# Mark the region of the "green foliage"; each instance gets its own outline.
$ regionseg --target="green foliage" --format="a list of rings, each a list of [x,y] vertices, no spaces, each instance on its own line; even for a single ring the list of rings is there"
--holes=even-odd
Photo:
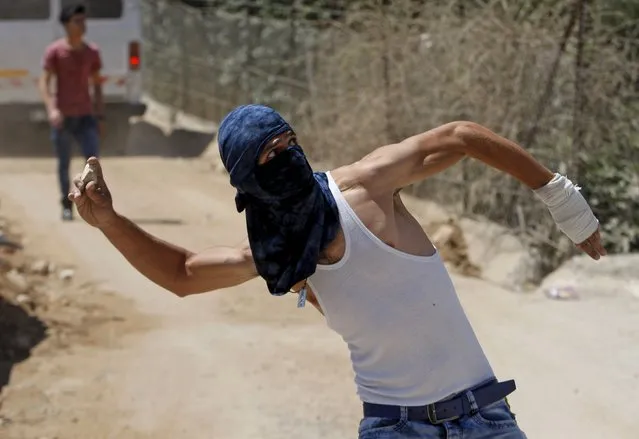
[[[292,17],[313,21],[320,20],[334,20],[340,18],[350,3],[346,0],[181,0],[190,6],[207,10],[222,10],[232,13],[247,13],[252,16],[258,16],[263,18],[284,19],[288,19]]]
[[[639,222],[637,218],[639,214],[639,162],[635,161],[634,163],[624,156],[608,154],[608,155],[592,157],[584,162],[584,187],[583,192],[601,223],[603,238],[608,249],[613,253],[623,253],[639,251]]]

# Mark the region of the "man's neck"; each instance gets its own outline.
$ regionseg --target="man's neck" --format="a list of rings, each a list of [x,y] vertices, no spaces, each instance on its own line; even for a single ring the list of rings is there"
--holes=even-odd
[[[77,49],[83,46],[84,42],[82,37],[75,37],[67,36],[66,40],[69,45],[72,49]]]

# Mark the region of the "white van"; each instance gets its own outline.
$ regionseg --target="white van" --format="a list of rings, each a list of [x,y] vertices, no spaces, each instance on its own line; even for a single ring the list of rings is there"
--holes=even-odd
[[[31,128],[39,125],[38,131],[45,131],[47,119],[38,90],[38,79],[42,72],[42,60],[45,49],[51,42],[64,36],[64,30],[58,19],[61,8],[71,3],[84,3],[87,8],[87,40],[98,44],[102,58],[103,92],[106,105],[107,133],[115,134],[114,130],[124,130],[125,126],[115,126],[109,120],[111,116],[125,120],[130,116],[140,114],[144,111],[141,102],[142,85],[141,80],[141,15],[140,0],[0,0],[0,131],[0,155],[18,147],[7,145],[7,132],[3,125],[10,123],[7,129],[12,130],[16,123],[29,130],[25,123],[31,123]],[[12,141],[24,134],[13,130]]]

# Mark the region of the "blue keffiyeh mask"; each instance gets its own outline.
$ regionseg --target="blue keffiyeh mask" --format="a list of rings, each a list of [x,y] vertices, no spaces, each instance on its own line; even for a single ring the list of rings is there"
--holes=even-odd
[[[296,283],[307,278],[315,272],[319,255],[335,238],[339,229],[339,216],[337,206],[329,188],[326,174],[313,172],[300,146],[294,145],[281,152],[265,164],[258,165],[259,156],[267,142],[275,136],[293,129],[273,108],[260,105],[247,105],[238,107],[226,116],[220,126],[218,134],[219,151],[225,167],[230,175],[230,182],[237,189],[236,202],[238,212],[245,210],[249,242],[258,273],[265,279],[270,293],[274,295],[286,294]]]

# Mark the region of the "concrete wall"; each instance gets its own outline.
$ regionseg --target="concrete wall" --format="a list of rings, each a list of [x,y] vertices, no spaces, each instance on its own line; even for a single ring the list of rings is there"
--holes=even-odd
[[[143,105],[133,107],[127,104],[111,104],[106,106],[106,134],[101,143],[101,153],[102,157],[115,156],[137,156],[192,157],[200,156],[214,138],[215,132],[215,125],[184,114],[177,110],[147,98]],[[32,114],[42,111],[41,105],[25,104],[0,105],[0,157],[54,157],[54,151],[50,139],[50,129],[47,120],[33,120]],[[76,145],[74,155],[81,155],[80,147]]]

